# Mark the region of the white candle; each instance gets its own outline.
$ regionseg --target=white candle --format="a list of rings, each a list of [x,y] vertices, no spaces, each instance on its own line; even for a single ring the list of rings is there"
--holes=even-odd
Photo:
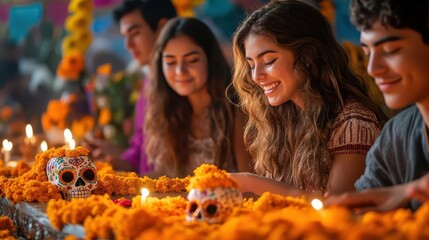
[[[44,141],[42,141],[40,147],[42,152],[43,152],[47,151],[48,147],[47,143],[44,139]]]
[[[141,193],[141,205],[144,205],[146,203],[146,199],[149,194],[149,190],[146,188],[142,188]]]
[[[6,164],[10,161],[11,157],[11,151],[13,147],[13,146],[12,142],[11,142],[6,139],[3,142],[3,146],[2,150],[4,154],[4,163]]]
[[[316,210],[318,211],[322,209],[323,208],[323,204],[321,200],[317,199],[313,199],[311,202],[312,207]]]

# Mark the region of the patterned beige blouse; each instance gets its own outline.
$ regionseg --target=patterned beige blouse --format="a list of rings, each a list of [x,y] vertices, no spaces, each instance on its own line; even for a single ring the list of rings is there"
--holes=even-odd
[[[380,133],[381,127],[374,112],[370,110],[361,103],[355,100],[348,100],[343,109],[333,122],[333,130],[331,138],[328,144],[328,149],[331,154],[351,154],[355,153],[366,154]]]

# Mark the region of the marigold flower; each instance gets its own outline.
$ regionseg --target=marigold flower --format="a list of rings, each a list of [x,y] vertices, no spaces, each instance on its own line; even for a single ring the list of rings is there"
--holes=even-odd
[[[112,115],[112,114],[109,108],[102,108],[100,111],[99,117],[98,120],[98,124],[101,125],[105,125],[109,123],[110,123]]]
[[[67,17],[65,24],[65,26],[66,30],[70,32],[81,31],[89,29],[92,19],[92,14],[89,12],[77,12]]]
[[[14,111],[12,107],[8,106],[3,106],[5,107],[0,108],[0,120],[3,121],[8,121],[13,115]]]
[[[329,23],[334,24],[335,20],[335,10],[334,3],[331,1],[333,0],[323,0],[319,2],[320,8],[321,13],[326,17],[329,22]]]
[[[84,0],[71,0],[68,6],[68,11],[72,13],[83,12],[92,12],[93,8],[93,3],[92,1]]]
[[[125,75],[124,71],[121,71],[117,72],[115,75],[114,73],[113,80],[114,82],[118,82],[122,80],[123,79]]]
[[[18,177],[23,175],[24,173],[28,172],[31,168],[29,164],[25,161],[18,161],[17,166],[15,168],[11,168],[10,171],[10,175],[14,177]]]
[[[73,120],[71,129],[72,131],[74,136],[78,139],[83,139],[84,136],[93,129],[95,125],[95,121],[92,116],[88,115],[87,115],[79,119],[74,121]]]
[[[0,238],[3,239],[15,239],[13,238],[13,234],[16,230],[16,228],[13,223],[13,222],[9,217],[5,216],[0,216]]]
[[[98,67],[97,68],[97,75],[105,75],[107,76],[111,74],[112,65],[108,63],[104,64],[103,64]]]
[[[68,53],[64,56],[59,65],[57,69],[57,75],[61,78],[65,80],[77,80],[80,74],[84,67],[84,59],[83,54],[77,51],[73,51]]]
[[[190,178],[190,182],[187,188],[188,192],[192,189],[206,189],[219,187],[236,188],[238,187],[237,183],[233,180],[225,170],[218,169],[215,165],[207,164],[203,164],[194,170],[194,176]]]
[[[42,126],[45,131],[49,130],[52,126],[55,126],[61,129],[65,129],[66,125],[66,120],[68,113],[69,115],[70,108],[68,104],[62,101],[58,100],[50,100],[48,104],[46,112],[42,115]]]

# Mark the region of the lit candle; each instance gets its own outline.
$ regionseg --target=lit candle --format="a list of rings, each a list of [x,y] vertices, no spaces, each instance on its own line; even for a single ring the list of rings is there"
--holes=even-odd
[[[146,188],[142,188],[141,193],[141,205],[144,205],[146,201],[146,199],[149,194],[149,190]]]
[[[3,146],[2,151],[4,154],[4,163],[6,164],[10,161],[11,157],[11,151],[13,147],[13,146],[12,142],[11,142],[6,139],[3,142]]]
[[[33,129],[31,125],[32,124],[27,124],[25,128],[26,136],[25,141],[24,139],[25,144],[34,144],[36,139],[34,138],[33,133]]]
[[[70,139],[68,143],[68,145],[70,150],[74,149],[76,144],[74,139]]]
[[[40,147],[42,152],[43,152],[47,151],[48,147],[47,143],[44,139],[44,141],[42,141]]]
[[[73,137],[71,132],[68,128],[64,130],[64,136],[65,144],[68,145],[71,139],[72,141]]]
[[[317,199],[313,199],[311,202],[312,207],[316,210],[318,211],[322,209],[323,208],[323,204],[321,200]]]

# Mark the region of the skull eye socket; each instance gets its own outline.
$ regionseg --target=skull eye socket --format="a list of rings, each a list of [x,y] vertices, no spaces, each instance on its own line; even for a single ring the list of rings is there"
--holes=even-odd
[[[87,181],[93,181],[95,178],[95,173],[94,169],[91,168],[87,168],[83,170],[82,173],[83,178]]]
[[[60,176],[60,181],[64,184],[68,184],[73,183],[76,178],[76,176],[75,171],[68,169],[61,171]]]
[[[220,204],[216,201],[206,201],[204,204],[203,209],[206,217],[210,218],[217,217],[220,213]]]
[[[187,208],[187,212],[191,214],[192,214],[197,210],[199,206],[198,202],[194,201],[190,201],[189,203],[188,201]]]

